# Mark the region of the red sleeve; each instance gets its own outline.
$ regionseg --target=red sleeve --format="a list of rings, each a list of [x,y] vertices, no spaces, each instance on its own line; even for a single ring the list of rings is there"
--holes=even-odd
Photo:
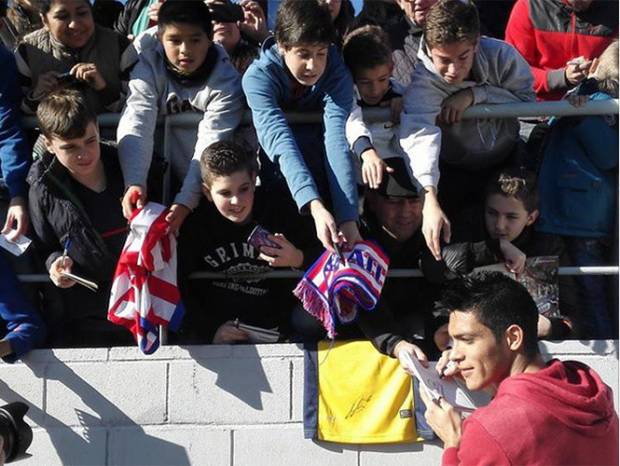
[[[537,66],[540,62],[541,58],[539,50],[537,46],[535,32],[529,16],[528,0],[517,0],[511,12],[507,25],[505,35],[505,41],[514,46],[524,58],[530,66],[534,79],[534,89],[537,95],[550,91],[547,81],[547,71]]]
[[[458,448],[449,448],[444,451],[442,458],[442,466],[510,466],[510,462],[501,447],[481,424],[474,420],[468,419],[463,423],[463,431],[460,444]]]

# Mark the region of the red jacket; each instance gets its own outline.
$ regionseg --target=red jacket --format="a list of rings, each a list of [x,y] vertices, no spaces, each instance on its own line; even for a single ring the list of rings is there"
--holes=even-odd
[[[443,465],[481,466],[522,465],[552,466],[557,465],[595,465],[599,466],[618,465],[618,417],[614,409],[612,391],[591,368],[579,362],[551,360],[545,368],[537,372],[509,377],[502,382],[494,399],[488,406],[477,410],[464,422],[460,447],[445,449],[443,456]]]
[[[587,10],[582,12],[575,12],[567,4],[567,0],[517,0],[511,13],[506,29],[505,40],[516,48],[530,65],[534,76],[534,89],[539,100],[559,100],[569,87],[564,79],[564,70],[567,61],[582,56],[587,59],[597,58],[613,40],[618,37],[618,1],[595,0]]]

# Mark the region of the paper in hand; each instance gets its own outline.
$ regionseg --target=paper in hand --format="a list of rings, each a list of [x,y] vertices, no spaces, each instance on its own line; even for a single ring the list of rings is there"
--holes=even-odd
[[[7,234],[0,234],[0,246],[8,251],[15,256],[19,256],[24,253],[32,242],[29,238],[22,234],[16,238],[10,240],[12,231]]]
[[[401,360],[405,359],[409,368],[420,383],[420,385],[427,393],[432,400],[436,400],[441,397],[461,412],[471,412],[477,408],[488,404],[490,400],[490,396],[484,392],[480,391],[470,391],[463,384],[452,377],[442,379],[434,368],[435,363],[431,362],[428,367],[424,367],[417,359],[410,356],[409,353],[403,350],[403,354],[400,358]]]
[[[61,275],[63,277],[74,281],[78,284],[87,288],[94,292],[98,291],[98,285],[94,282],[68,272],[62,272]]]

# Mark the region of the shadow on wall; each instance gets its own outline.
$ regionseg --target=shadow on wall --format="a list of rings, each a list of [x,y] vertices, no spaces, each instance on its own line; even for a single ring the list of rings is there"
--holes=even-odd
[[[201,347],[189,346],[185,347],[195,363],[217,375],[215,385],[256,410],[263,410],[261,393],[273,393],[255,346],[251,345],[243,345],[244,358],[233,358],[228,357],[218,358],[204,358]]]
[[[117,445],[106,445],[111,455],[110,462],[116,465],[127,464],[147,464],[156,466],[173,464],[182,466],[191,465],[185,447],[152,436],[144,432],[143,428],[130,419],[126,414],[80,377],[70,368],[57,358],[45,363],[29,363],[28,366],[36,377],[59,381],[80,398],[98,417],[78,409],[74,409],[84,431],[83,437],[56,418],[50,415],[28,401],[12,389],[4,380],[0,380],[0,398],[12,401],[24,401],[30,408],[28,415],[31,419],[45,429],[62,465],[78,464],[85,465],[85,458],[90,458],[91,464],[101,464],[101,455],[91,435],[92,427],[110,427],[103,422],[104,415],[114,419],[115,430],[120,425],[120,429],[131,429],[132,435],[128,439],[124,434],[116,437],[120,440]],[[76,458],[76,452],[80,452],[79,458]],[[47,370],[53,366],[53,370]]]
[[[589,347],[597,354],[602,356],[604,355],[613,354],[617,358],[619,357],[620,353],[619,341],[617,340],[610,341],[610,340],[584,340],[580,342]]]

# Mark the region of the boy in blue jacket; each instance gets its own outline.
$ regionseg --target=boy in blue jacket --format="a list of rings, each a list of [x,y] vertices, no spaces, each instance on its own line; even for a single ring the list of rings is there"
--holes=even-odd
[[[616,115],[594,115],[581,117],[564,117],[553,122],[544,155],[540,175],[540,205],[541,217],[537,227],[539,231],[561,236],[573,264],[581,266],[594,266],[609,265],[612,239],[617,223],[617,215],[618,123]],[[583,305],[588,314],[589,338],[605,339],[614,338],[618,323],[613,321],[613,315],[608,296],[608,277],[593,275],[576,276],[576,280]],[[618,97],[618,41],[610,45],[591,67],[590,78],[584,81],[568,99],[578,106],[585,101],[607,100]]]
[[[329,11],[315,0],[284,0],[278,11],[275,29],[275,38],[269,38],[263,44],[260,56],[246,71],[242,83],[253,118],[259,141],[269,160],[262,160],[261,180],[265,186],[275,190],[282,189],[284,180],[299,209],[310,212],[314,220],[318,237],[326,248],[333,250],[333,244],[345,242],[351,245],[360,238],[356,222],[358,218],[358,200],[354,164],[350,156],[345,134],[345,124],[351,109],[353,97],[353,82],[337,48],[332,42],[335,36]],[[284,111],[323,112],[323,128],[315,125],[298,125],[293,128],[286,121]]]

